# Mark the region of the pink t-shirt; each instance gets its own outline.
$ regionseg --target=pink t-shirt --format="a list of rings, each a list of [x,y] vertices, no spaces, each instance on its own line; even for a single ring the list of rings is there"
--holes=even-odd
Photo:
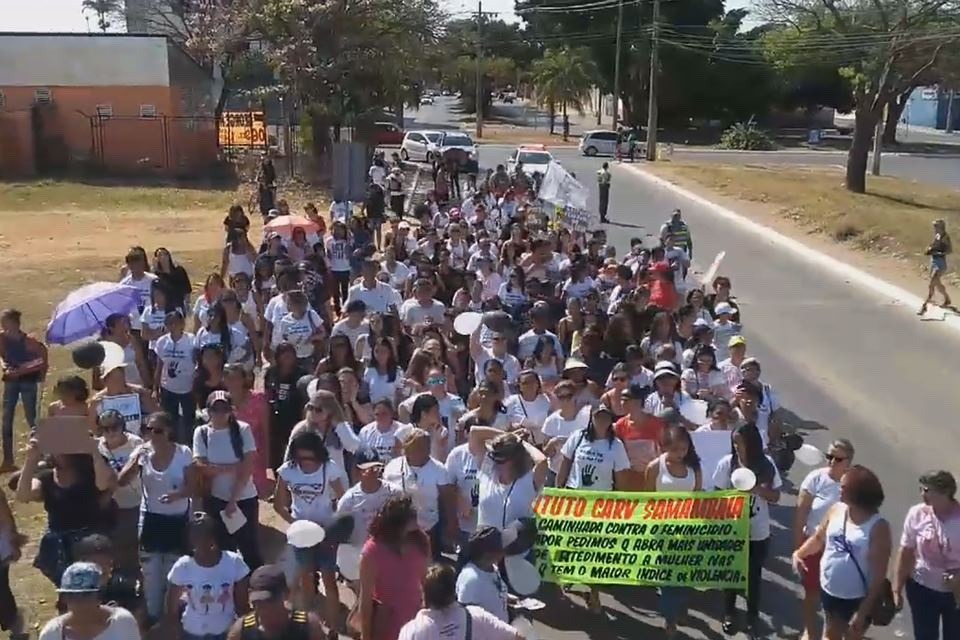
[[[915,551],[916,563],[912,578],[921,585],[933,590],[944,592],[949,591],[943,581],[943,572],[960,570],[960,506],[954,506],[953,511],[942,521],[934,513],[932,507],[922,503],[912,506],[905,518],[901,540],[901,546]]]
[[[265,394],[260,391],[251,391],[244,402],[234,409],[237,419],[250,425],[256,448],[252,478],[259,495],[269,495],[272,491],[272,484],[267,477],[266,470],[268,462],[265,455],[268,425],[266,424],[267,412],[267,400]]]
[[[376,577],[372,596],[386,610],[384,629],[375,629],[375,640],[395,640],[405,623],[413,619],[422,605],[422,580],[425,575],[429,561],[427,556],[412,545],[407,545],[402,555],[398,555],[392,548],[371,538],[364,544],[361,557],[371,557],[376,567]]]
[[[442,610],[421,609],[412,620],[406,623],[401,630],[397,640],[463,640],[466,636],[466,613],[461,605],[453,605]],[[517,633],[515,629],[492,614],[479,607],[472,605],[468,606],[472,620],[471,634],[473,639],[492,640],[515,640]]]

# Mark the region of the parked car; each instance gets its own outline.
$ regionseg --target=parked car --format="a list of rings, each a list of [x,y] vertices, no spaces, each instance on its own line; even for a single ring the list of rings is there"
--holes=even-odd
[[[404,131],[394,123],[390,122],[375,122],[373,126],[372,143],[377,146],[395,146],[400,145],[404,137]]]
[[[440,150],[439,143],[443,135],[440,131],[421,131],[408,131],[402,140],[400,152],[401,159],[405,161],[432,162],[438,155]]]
[[[434,98],[430,95],[426,94],[421,97],[420,101],[420,105],[434,105]]]
[[[450,156],[459,156],[461,160],[461,164],[465,164],[470,161],[479,162],[479,155],[477,146],[470,136],[464,133],[456,131],[447,131],[442,133],[438,145],[441,155]],[[466,159],[462,158],[464,152],[466,154]],[[450,152],[463,152],[459,154]]]
[[[535,172],[545,176],[549,164],[554,161],[552,156],[543,145],[521,145],[510,154],[507,163],[507,170],[512,173],[518,161],[521,163],[525,174],[532,177]]]
[[[618,134],[614,131],[606,130],[592,130],[584,133],[581,138],[578,149],[583,155],[590,156],[595,156],[599,155],[612,156],[616,154]]]

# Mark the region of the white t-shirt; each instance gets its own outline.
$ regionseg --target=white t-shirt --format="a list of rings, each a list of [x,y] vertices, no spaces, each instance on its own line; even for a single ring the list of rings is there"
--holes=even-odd
[[[228,326],[230,337],[230,352],[225,354],[227,363],[240,363],[246,360],[251,350],[249,346],[250,340],[248,333],[242,322]],[[195,338],[195,346],[197,350],[209,344],[222,345],[222,338],[220,332],[213,332],[202,326],[198,331]]]
[[[354,525],[350,540],[353,545],[362,546],[368,537],[370,525],[374,517],[390,497],[403,494],[401,489],[389,483],[381,482],[380,486],[375,492],[369,493],[364,492],[358,483],[348,489],[340,499],[337,505],[336,513],[348,513],[354,516]]]
[[[479,495],[477,523],[478,527],[491,526],[501,530],[518,519],[533,516],[533,503],[537,496],[532,470],[512,483],[502,484],[496,477],[493,463],[486,457],[479,470],[477,477],[479,489]]]
[[[162,471],[158,471],[153,465],[153,453],[151,448],[137,459],[141,470],[142,497],[141,510],[164,515],[180,515],[186,513],[190,506],[190,502],[188,498],[166,503],[160,501],[161,496],[181,490],[186,482],[186,469],[193,464],[193,455],[190,449],[186,445],[176,444],[174,453],[168,466]]]
[[[403,388],[404,379],[402,370],[397,367],[393,382],[390,381],[388,374],[381,374],[375,367],[367,367],[364,372],[362,381],[366,382],[371,403],[375,403],[383,399],[389,400],[391,404],[395,403],[397,395],[397,390]]]
[[[350,341],[351,347],[356,348],[356,344],[359,338],[369,334],[369,324],[366,319],[362,320],[357,327],[350,327],[346,318],[337,321],[334,325],[331,332],[331,336],[344,335],[348,337]]]
[[[479,497],[479,484],[478,480],[479,464],[477,459],[469,450],[469,444],[465,443],[454,447],[448,455],[445,465],[448,476],[457,489],[458,517],[460,530],[469,533],[473,533],[477,525]]]
[[[630,463],[623,443],[619,438],[590,440],[585,436],[587,432],[583,431],[568,438],[561,449],[561,455],[572,461],[565,488],[576,489],[586,489],[600,491],[608,491],[614,489],[614,473],[630,469]]]
[[[358,436],[362,448],[376,451],[380,457],[381,461],[386,462],[399,455],[396,451],[396,446],[403,431],[411,426],[395,420],[387,431],[381,431],[375,421],[364,426],[360,431]]]
[[[328,262],[328,268],[332,271],[336,271],[341,272],[346,271],[350,271],[350,266],[349,262],[350,256],[350,242],[346,239],[337,239],[332,236],[326,239],[325,245]]]
[[[155,349],[159,363],[162,367],[161,376],[161,387],[172,393],[181,394],[187,394],[192,392],[196,344],[193,334],[184,332],[178,340],[174,340],[169,333],[161,336],[156,340]]]
[[[419,325],[424,323],[428,317],[432,319],[433,323],[440,326],[444,320],[445,305],[434,298],[429,306],[422,305],[415,299],[411,298],[403,302],[399,310],[400,317],[404,325],[409,326]]]
[[[596,284],[591,278],[587,277],[578,282],[574,282],[569,278],[564,282],[562,290],[566,298],[581,299],[587,295],[590,291],[596,290]]]
[[[496,356],[492,350],[482,346],[482,350],[475,359],[475,379],[479,381],[484,379],[484,368],[488,360],[495,359],[501,362],[503,366],[507,383],[511,385],[516,384],[521,368],[520,363],[514,355],[507,353],[502,357]]]
[[[140,330],[141,326],[141,312],[150,304],[152,283],[158,277],[154,274],[146,271],[140,279],[136,279],[129,273],[121,279],[120,284],[136,288],[139,292],[139,301],[136,310],[130,313],[130,325],[132,330]]]
[[[405,624],[401,629],[398,640],[464,640],[466,632],[466,610],[458,604],[442,610],[421,609],[414,618]],[[473,640],[514,640],[518,637],[515,629],[492,614],[476,606],[468,606],[472,621],[472,630]]]
[[[504,405],[512,423],[519,423],[524,427],[530,430],[536,444],[542,444],[544,440],[542,429],[546,419],[550,413],[551,404],[549,398],[541,392],[533,402],[525,400],[518,394],[511,395],[505,400]]]
[[[397,261],[392,272],[387,267],[386,262],[381,263],[381,273],[386,273],[390,279],[390,285],[399,291],[403,289],[407,281],[411,276],[411,269],[407,267],[404,263]]]
[[[541,336],[548,336],[553,342],[555,351],[558,356],[563,357],[563,348],[559,339],[554,333],[547,331],[541,334],[536,333],[532,328],[519,337],[518,344],[517,357],[522,360],[532,357],[537,344]]]
[[[340,480],[341,488],[349,483],[342,468],[332,461],[328,461],[313,473],[305,473],[294,461],[287,461],[278,470],[279,478],[286,483],[291,495],[291,514],[295,520],[308,520],[323,525],[331,524],[336,498],[332,487],[333,481]]]
[[[349,287],[346,305],[355,300],[362,300],[366,305],[366,312],[369,313],[377,312],[382,314],[386,313],[391,305],[400,306],[402,301],[398,292],[390,285],[378,280],[373,288],[368,289],[360,282]]]
[[[383,187],[385,183],[386,174],[387,172],[385,167],[375,164],[370,166],[368,173],[371,182],[380,186]]]
[[[557,411],[551,414],[545,419],[542,430],[545,441],[558,437],[566,439],[572,434],[585,428],[589,422],[590,409],[584,406],[572,420],[564,420],[559,411]],[[559,450],[548,462],[548,466],[555,473],[559,471],[562,458],[562,454]]]
[[[812,507],[807,518],[804,530],[804,534],[811,535],[823,520],[830,508],[840,500],[840,483],[829,477],[829,468],[820,468],[812,471],[806,476],[801,485],[800,490],[809,493],[813,498]]]
[[[438,400],[441,420],[450,435],[452,443],[456,431],[452,428],[464,412],[465,408],[463,401],[460,397],[453,394],[447,393],[445,397]],[[408,412],[412,411],[416,398],[430,392],[421,392],[410,397],[402,401],[400,405]]]
[[[424,531],[429,531],[439,522],[439,487],[452,484],[443,465],[433,458],[428,459],[427,463],[420,467],[414,467],[408,464],[404,455],[390,461],[384,469],[383,476],[384,480],[400,487],[403,492],[411,497],[417,512],[419,526]]]
[[[279,322],[273,325],[272,347],[275,347],[285,341],[290,343],[295,347],[297,358],[308,358],[314,353],[314,345],[312,341],[312,336],[322,325],[322,321],[316,311],[309,309],[302,317],[296,318],[293,314],[288,312],[280,318]]]
[[[148,304],[140,315],[140,323],[141,329],[146,328],[153,330],[161,330],[164,328],[166,313],[161,309],[154,309],[153,305]],[[148,349],[155,350],[156,339],[148,341]]]
[[[468,563],[461,569],[456,582],[456,593],[458,602],[463,605],[476,605],[505,623],[509,622],[507,605],[508,597],[508,590],[506,584],[496,568],[490,571],[482,569],[473,563]]]
[[[193,452],[195,458],[206,458],[209,464],[221,464],[226,465],[240,462],[234,451],[231,441],[229,428],[215,429],[208,424],[199,426],[194,432],[193,441]],[[224,501],[230,501],[234,479],[234,473],[220,473],[215,476],[211,483],[211,496]],[[238,421],[243,455],[257,450],[249,424]],[[258,497],[252,478],[248,478],[244,487],[236,499],[241,500]]]
[[[238,552],[222,551],[220,561],[212,567],[202,567],[189,555],[182,556],[175,562],[168,575],[168,583],[184,588],[186,604],[181,620],[184,631],[193,635],[217,635],[226,633],[237,617],[234,604],[234,586],[249,574],[249,569]]]
[[[112,611],[108,621],[108,627],[102,632],[91,640],[140,640],[141,636],[138,624],[134,616],[127,610],[121,607],[111,607]],[[64,624],[68,614],[63,614],[52,619],[45,624],[39,635],[38,640],[69,640],[64,629]]]
[[[102,437],[98,439],[98,449],[115,473],[119,473],[126,465],[134,451],[143,444],[143,439],[136,435],[127,433],[127,443],[115,449],[109,449]],[[124,486],[117,486],[113,493],[113,498],[120,509],[130,509],[140,506],[141,484],[139,478],[134,478],[130,483]]]
[[[769,504],[765,499],[750,493],[750,540],[764,540],[770,537],[771,532],[769,510]],[[721,459],[716,468],[713,479],[714,485],[717,490],[731,489],[732,485],[730,480],[732,460],[732,454],[728,454]],[[773,469],[774,474],[771,488],[778,489],[782,486],[782,482],[773,460],[767,456],[767,460]]]
[[[208,320],[209,310],[210,306],[216,301],[209,301],[205,295],[200,295],[194,303],[193,312],[194,316],[199,319],[201,325],[206,325]]]

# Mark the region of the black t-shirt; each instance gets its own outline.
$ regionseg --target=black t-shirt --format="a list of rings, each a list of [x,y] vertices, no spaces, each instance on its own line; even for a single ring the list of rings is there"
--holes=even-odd
[[[107,583],[102,589],[100,595],[102,604],[121,607],[131,612],[135,612],[140,607],[141,599],[137,589],[137,580],[118,571],[114,571],[111,575]]]
[[[37,474],[36,478],[40,482],[43,503],[48,519],[48,528],[54,532],[63,532],[98,528],[106,511],[100,506],[100,493],[92,479],[82,480],[67,488],[61,487],[55,482],[52,469],[44,469]]]
[[[168,273],[164,273],[160,272],[156,273],[157,278],[166,291],[174,306],[184,308],[187,296],[190,294],[192,288],[189,279],[188,274],[182,266],[177,265]]]

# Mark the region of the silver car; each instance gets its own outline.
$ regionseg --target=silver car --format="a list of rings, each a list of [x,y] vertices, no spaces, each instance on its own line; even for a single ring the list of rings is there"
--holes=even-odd
[[[410,131],[406,133],[401,144],[400,153],[401,159],[405,161],[424,162],[432,162],[439,154],[440,149],[439,143],[443,135],[441,131],[422,131]]]
[[[583,155],[590,156],[596,156],[601,155],[608,156],[612,156],[616,155],[618,133],[608,130],[592,130],[584,133],[581,138],[578,149]]]

